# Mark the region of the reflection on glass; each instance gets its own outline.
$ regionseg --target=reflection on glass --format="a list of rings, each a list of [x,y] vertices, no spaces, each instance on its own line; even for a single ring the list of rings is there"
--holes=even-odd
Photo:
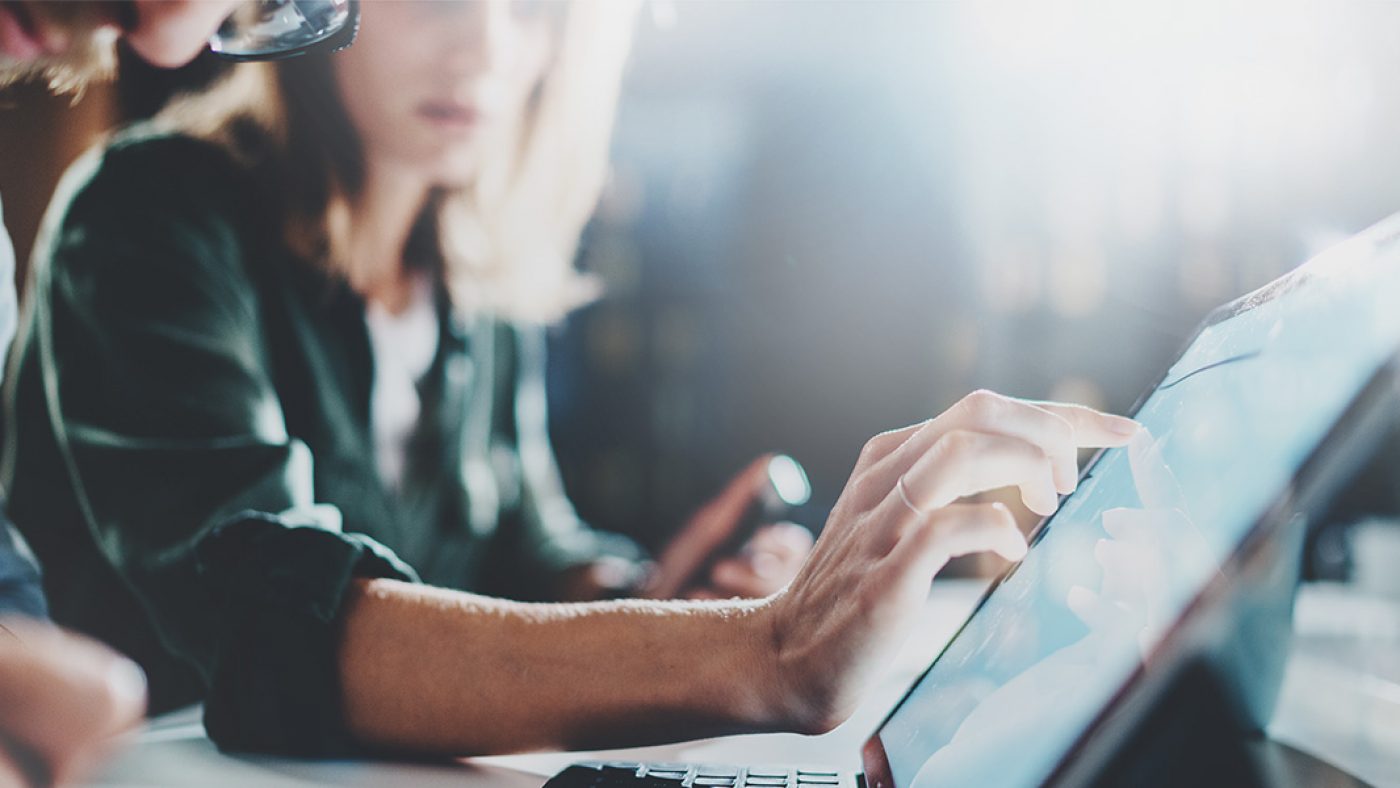
[[[1400,273],[1362,240],[1328,254],[1203,330],[1136,414],[1145,429],[1127,448],[1108,451],[1057,514],[1025,561],[994,592],[879,732],[898,788],[933,786],[1039,785],[1246,534],[1356,394],[1400,342]]]

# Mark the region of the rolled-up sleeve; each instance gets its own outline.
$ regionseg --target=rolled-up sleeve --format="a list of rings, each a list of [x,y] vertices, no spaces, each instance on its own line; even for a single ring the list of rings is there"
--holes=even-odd
[[[209,736],[224,749],[321,756],[354,754],[362,750],[344,727],[336,655],[340,603],[351,580],[357,577],[411,578],[411,572],[384,548],[366,537],[332,532],[317,522],[302,523],[295,514],[274,515],[250,510],[215,528],[201,540],[196,552],[202,580],[221,597],[219,606],[229,617],[226,637],[217,652],[204,718]]]
[[[309,755],[342,754],[356,749],[342,722],[336,651],[340,602],[354,577],[415,578],[387,549],[365,537],[341,532],[339,511],[316,503],[310,451],[288,434],[272,380],[256,274],[245,200],[234,165],[192,139],[170,138],[115,148],[78,175],[72,203],[40,240],[48,262],[35,276],[35,329],[57,445],[93,537],[103,554],[144,604],[166,648],[192,663],[207,682],[206,724],[211,737],[223,748]]]

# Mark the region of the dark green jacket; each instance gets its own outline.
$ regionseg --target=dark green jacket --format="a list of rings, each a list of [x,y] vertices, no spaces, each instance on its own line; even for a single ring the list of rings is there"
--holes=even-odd
[[[341,594],[353,576],[418,577],[435,584],[519,598],[541,598],[561,570],[608,553],[628,553],[631,544],[604,537],[579,522],[562,490],[546,433],[542,335],[488,319],[462,320],[440,295],[440,352],[421,385],[423,411],[401,493],[387,491],[376,471],[369,419],[373,367],[362,302],[345,284],[291,254],[280,240],[277,196],[218,147],[191,138],[132,132],[78,164],[64,179],[41,238],[16,367],[7,395],[5,488],[12,491],[10,514],[43,563],[54,619],[102,638],[137,659],[149,673],[154,712],[204,699],[209,732],[222,747],[319,754],[349,750],[340,720],[333,652]]]

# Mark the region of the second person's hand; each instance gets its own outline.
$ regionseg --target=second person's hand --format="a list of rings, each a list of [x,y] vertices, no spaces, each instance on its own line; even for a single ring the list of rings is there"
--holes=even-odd
[[[767,596],[781,589],[797,574],[812,547],[813,538],[807,528],[791,523],[775,523],[761,526],[736,555],[720,555],[768,482],[768,467],[773,455],[764,455],[757,458],[732,479],[718,495],[696,511],[661,553],[641,593],[643,597],[659,599],[678,598],[709,599],[739,597],[758,598]]]

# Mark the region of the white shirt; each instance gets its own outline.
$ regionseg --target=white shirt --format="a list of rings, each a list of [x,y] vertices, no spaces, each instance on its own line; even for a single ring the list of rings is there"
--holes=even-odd
[[[371,398],[371,423],[378,471],[385,484],[394,490],[401,489],[408,455],[408,444],[420,419],[421,405],[418,384],[431,366],[438,350],[439,326],[430,279],[421,275],[412,282],[409,302],[401,312],[394,314],[373,300],[367,304],[365,317],[370,339],[374,370]]]
[[[3,377],[5,360],[17,323],[17,305],[15,285],[15,263],[13,249],[10,239],[3,227],[3,208],[0,206],[0,377]]]

